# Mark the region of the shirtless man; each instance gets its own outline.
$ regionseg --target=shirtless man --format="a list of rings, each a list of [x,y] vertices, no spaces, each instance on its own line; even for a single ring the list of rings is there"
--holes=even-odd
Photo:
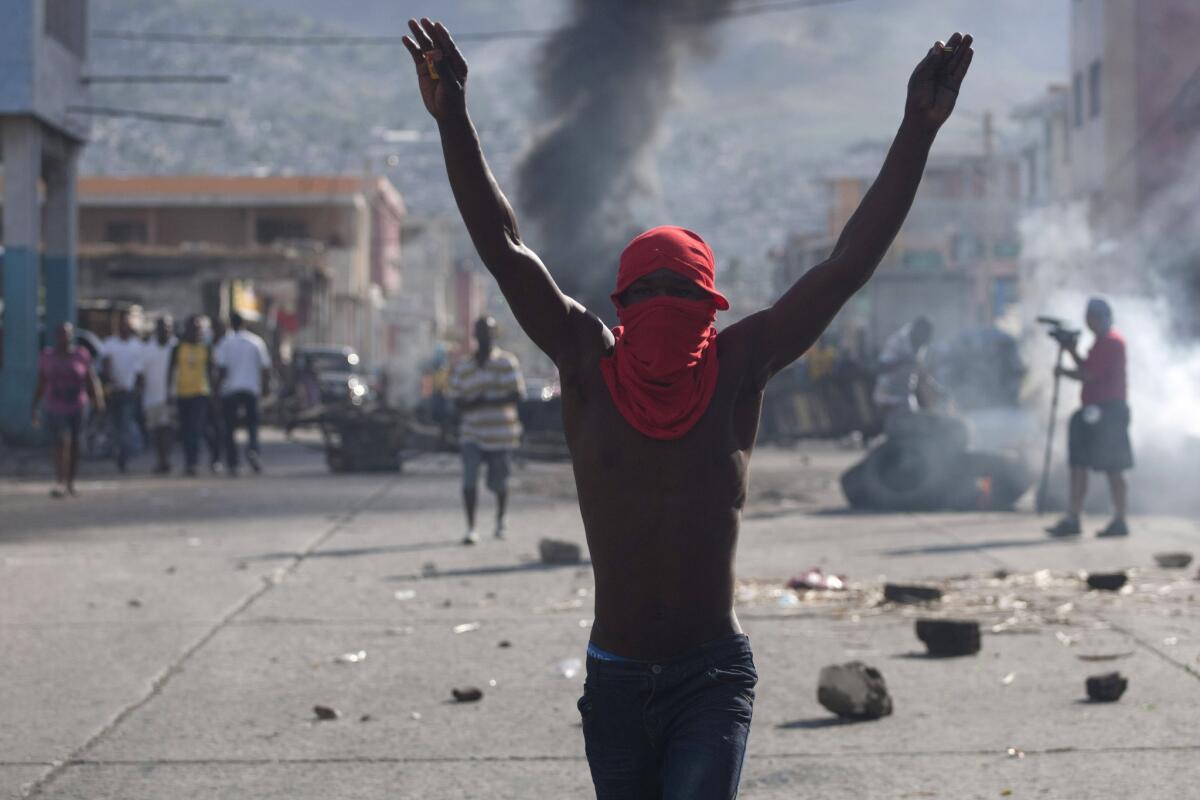
[[[677,228],[656,228],[635,239],[622,256],[613,299],[623,326],[611,330],[594,314],[560,291],[548,270],[522,239],[512,210],[485,161],[466,103],[467,64],[443,24],[413,19],[405,43],[413,57],[424,104],[438,125],[451,186],[473,243],[526,333],[559,366],[564,421],[595,578],[595,619],[589,646],[584,694],[579,703],[589,763],[598,798],[729,798],[737,793],[757,678],[749,646],[733,610],[735,548],[765,383],[806,351],[846,301],[870,278],[908,213],[937,131],[950,115],[972,57],[971,37],[955,33],[945,44],[937,41],[915,69],[898,133],[877,180],[845,228],[829,259],[808,272],[772,306],[718,332],[712,327],[716,311],[729,305],[715,289],[713,253],[696,234]]]

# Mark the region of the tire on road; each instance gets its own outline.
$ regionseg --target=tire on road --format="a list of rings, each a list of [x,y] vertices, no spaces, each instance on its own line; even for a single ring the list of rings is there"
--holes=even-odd
[[[941,443],[925,440],[906,439],[898,441],[886,441],[867,455],[865,459],[842,476],[842,486],[847,499],[853,507],[887,511],[908,510],[927,510],[942,507],[946,501],[946,490],[957,454],[947,452]]]

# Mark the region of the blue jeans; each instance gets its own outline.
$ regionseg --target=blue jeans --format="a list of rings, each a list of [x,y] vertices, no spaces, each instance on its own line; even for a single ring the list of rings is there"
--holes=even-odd
[[[598,800],[657,798],[664,800],[729,800],[736,797],[751,723],[757,676],[748,638],[740,633],[716,640],[660,663],[600,658],[589,652],[584,693],[577,704],[583,721],[586,752]]]
[[[484,450],[472,442],[465,442],[460,447],[463,466],[463,489],[476,489],[478,485],[478,478],[481,465],[486,462],[487,468],[486,486],[489,490],[496,494],[506,492],[511,471],[511,459],[509,450]]]
[[[135,455],[140,448],[141,439],[136,424],[137,409],[139,402],[138,393],[131,391],[113,391],[108,398],[108,409],[112,417],[114,441],[114,455],[118,465],[122,470],[131,456]]]
[[[243,409],[248,438],[247,450],[258,454],[258,397],[253,392],[243,391],[235,391],[221,397],[225,429],[225,443],[227,464],[232,471],[238,467],[239,455],[235,440],[239,416],[239,409]]]
[[[209,395],[201,395],[192,397],[182,398],[177,399],[181,438],[185,456],[185,466],[190,469],[195,467],[198,461],[200,441],[206,426],[206,420],[211,399]]]

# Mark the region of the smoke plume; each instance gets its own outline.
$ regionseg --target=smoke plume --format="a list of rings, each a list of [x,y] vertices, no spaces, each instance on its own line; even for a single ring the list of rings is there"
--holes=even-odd
[[[519,168],[519,202],[524,214],[538,226],[538,246],[564,290],[604,317],[612,311],[607,299],[614,283],[616,261],[623,246],[640,230],[633,204],[654,190],[653,150],[661,119],[670,104],[681,59],[689,54],[702,55],[710,51],[709,28],[735,0],[604,0],[574,0],[574,18],[545,44],[538,67],[541,101],[554,120],[537,138]]]

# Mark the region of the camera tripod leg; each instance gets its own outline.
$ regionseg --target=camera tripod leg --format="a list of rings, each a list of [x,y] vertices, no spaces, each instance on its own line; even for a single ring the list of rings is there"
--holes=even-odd
[[[1048,502],[1049,478],[1052,459],[1053,445],[1056,430],[1057,412],[1059,397],[1061,377],[1058,370],[1062,366],[1065,347],[1059,342],[1052,394],[1050,415],[1043,464],[1035,504],[1036,510],[1038,514],[1046,513]]]

